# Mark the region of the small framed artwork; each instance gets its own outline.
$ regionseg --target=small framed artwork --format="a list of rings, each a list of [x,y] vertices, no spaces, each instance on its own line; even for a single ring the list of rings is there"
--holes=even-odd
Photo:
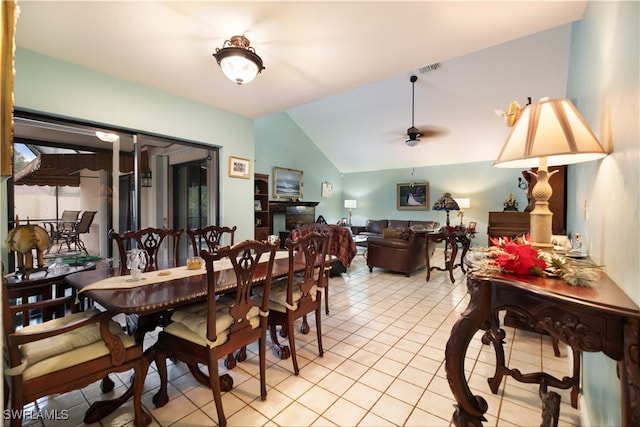
[[[281,198],[288,198],[296,200],[302,199],[303,195],[303,171],[278,167],[274,167],[273,192],[274,197]]]
[[[476,230],[477,222],[469,222],[467,229],[468,232],[475,232]]]
[[[250,175],[250,161],[251,160],[232,156],[229,156],[228,175],[231,177],[249,179]]]
[[[429,210],[429,183],[404,183],[400,184],[397,184],[397,210]]]
[[[332,183],[328,182],[323,182],[322,185],[321,192],[321,196],[324,198],[331,198],[332,196],[333,188]]]

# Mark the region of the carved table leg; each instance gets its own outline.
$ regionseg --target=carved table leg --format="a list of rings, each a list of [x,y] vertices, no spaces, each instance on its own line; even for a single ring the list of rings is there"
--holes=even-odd
[[[131,385],[122,395],[114,399],[98,401],[94,402],[85,413],[84,423],[89,424],[97,423],[101,419],[110,414],[135,395],[139,397],[134,399],[135,423],[136,427],[144,427],[151,423],[151,417],[142,407],[140,399],[143,389],[145,379],[150,361],[143,357],[137,360],[134,365],[135,374],[131,379]]]
[[[639,326],[637,320],[633,320],[624,325],[624,356],[622,361],[618,362],[618,368],[620,379],[622,386],[622,425],[640,425],[640,345]]]
[[[464,259],[470,247],[471,243],[470,239],[465,235],[464,235],[459,238],[462,245],[462,251],[460,259],[460,264],[459,264],[462,271],[462,272],[466,274]]]
[[[547,391],[547,384],[543,381],[540,385],[539,394],[543,404],[542,417],[542,422],[541,427],[557,427],[558,425],[561,398],[560,395],[552,391]]]
[[[491,328],[485,332],[482,338],[482,342],[486,345],[491,344],[493,345],[496,358],[495,373],[493,377],[488,379],[488,383],[493,394],[497,394],[500,384],[505,373],[508,373],[505,362],[506,362],[505,358],[503,345],[506,334],[504,330],[498,327],[497,313],[492,313],[491,318]]]
[[[432,240],[428,237],[426,237],[425,241],[424,252],[426,264],[426,273],[427,271],[426,279],[427,283],[429,281],[430,277],[431,268],[430,263],[429,244]]]
[[[449,272],[451,282],[454,284],[455,280],[453,272],[455,264],[455,260],[457,255],[458,250],[458,246],[456,242],[454,237],[451,237],[450,242],[452,248],[451,249],[451,257],[448,261],[447,266],[447,268]]]
[[[274,354],[283,360],[289,358],[291,354],[289,347],[280,343],[278,339],[278,336],[275,325],[269,325],[269,330],[270,336],[272,341]]]
[[[454,423],[458,426],[482,426],[482,421],[486,421],[484,415],[488,408],[486,401],[480,396],[474,396],[468,386],[465,375],[464,362],[468,346],[476,331],[480,329],[485,330],[489,328],[491,309],[491,282],[468,278],[467,285],[471,299],[469,305],[453,327],[445,351],[445,370],[450,387],[457,403],[453,418]]]

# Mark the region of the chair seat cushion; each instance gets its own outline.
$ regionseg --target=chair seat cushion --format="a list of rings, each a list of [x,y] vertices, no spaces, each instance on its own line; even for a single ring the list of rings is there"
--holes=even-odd
[[[194,304],[177,310],[173,313],[171,318],[172,322],[164,328],[165,332],[204,346],[208,343],[210,346],[223,344],[227,339],[229,333],[229,329],[234,322],[233,318],[229,313],[229,309],[234,303],[233,299],[224,297],[216,301],[216,328],[217,342],[208,342],[206,337],[207,327],[207,303]],[[260,321],[259,317],[260,313],[259,307],[254,305],[247,314],[247,319],[249,320],[252,330],[259,326]]]
[[[28,365],[32,365],[38,362],[53,356],[66,353],[73,350],[102,340],[99,328],[99,323],[95,323],[63,334],[29,343],[20,346],[20,350],[24,359]],[[77,320],[91,317],[98,314],[99,310],[90,310],[88,311],[75,313],[64,317],[58,318],[39,324],[29,325],[17,331],[16,334],[32,333],[40,331],[44,331],[54,327],[63,326]],[[117,335],[122,332],[122,327],[114,321],[110,321],[109,328],[112,334]]]
[[[109,354],[110,350],[102,340],[99,329],[99,322],[63,334],[22,345],[20,349],[26,366],[23,372],[23,378],[27,380],[77,365]],[[90,317],[97,314],[98,310],[90,310],[85,312],[81,312],[46,322],[25,327],[16,332],[17,334],[30,333],[48,329],[54,326],[61,326],[76,320]],[[114,321],[109,321],[110,332],[121,340],[126,349],[135,345],[135,341],[124,332],[120,324]]]
[[[269,294],[269,309],[283,313],[287,311],[287,292],[288,278],[283,278],[272,282]],[[302,296],[302,293],[298,286],[294,286],[292,296],[293,302],[289,309],[295,311]],[[254,302],[261,300],[263,293],[263,287],[261,286],[254,289]],[[314,285],[311,289],[310,294],[313,301],[316,297],[317,286]]]

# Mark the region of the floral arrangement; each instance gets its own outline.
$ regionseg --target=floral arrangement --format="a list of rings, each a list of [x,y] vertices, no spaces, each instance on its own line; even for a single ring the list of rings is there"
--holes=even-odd
[[[508,238],[489,238],[494,246],[480,249],[485,253],[485,257],[474,260],[472,270],[484,272],[506,272],[518,275],[533,275],[540,276],[544,275],[561,278],[572,286],[589,287],[589,282],[596,280],[598,276],[597,270],[600,266],[576,260],[570,260],[564,255],[558,253],[536,250],[528,241],[528,235],[521,239],[515,240]]]

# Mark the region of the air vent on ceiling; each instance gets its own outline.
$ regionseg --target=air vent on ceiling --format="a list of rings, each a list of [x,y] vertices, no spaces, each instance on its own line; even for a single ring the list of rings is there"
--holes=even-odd
[[[419,72],[422,74],[432,71],[434,71],[440,68],[440,64],[438,63],[433,63],[435,64],[428,65],[424,67],[419,68]]]

